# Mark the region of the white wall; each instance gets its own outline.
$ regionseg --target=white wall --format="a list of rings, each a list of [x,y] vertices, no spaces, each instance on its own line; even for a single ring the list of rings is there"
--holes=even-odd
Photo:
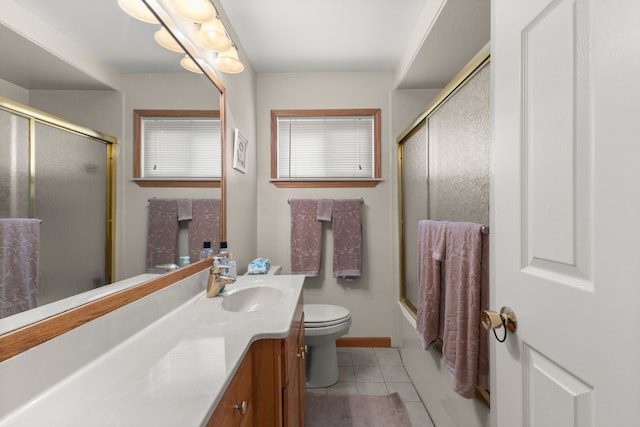
[[[350,282],[334,279],[332,272],[332,233],[330,225],[324,225],[323,271],[320,277],[305,279],[304,302],[339,304],[349,309],[352,315],[352,325],[348,337],[391,337],[393,329],[393,313],[395,300],[392,249],[392,212],[394,205],[391,195],[395,180],[390,166],[394,144],[390,134],[390,116],[389,97],[392,79],[392,73],[310,73],[306,74],[259,74],[257,103],[258,199],[258,255],[269,258],[273,263],[282,265],[284,274],[290,273],[290,208],[287,198],[363,198],[363,277]],[[347,108],[380,108],[382,123],[382,181],[376,188],[344,188],[292,189],[276,188],[270,181],[270,110],[275,109],[343,109]]]

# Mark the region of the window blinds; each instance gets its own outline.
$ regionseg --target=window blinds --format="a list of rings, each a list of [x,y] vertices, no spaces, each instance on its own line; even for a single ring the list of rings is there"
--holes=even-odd
[[[278,179],[373,179],[374,151],[374,116],[334,116],[332,117],[278,117],[277,122],[278,144]]]
[[[220,122],[218,118],[191,117],[143,117],[141,121],[142,141],[141,153],[143,178],[196,178],[219,179],[221,174]]]

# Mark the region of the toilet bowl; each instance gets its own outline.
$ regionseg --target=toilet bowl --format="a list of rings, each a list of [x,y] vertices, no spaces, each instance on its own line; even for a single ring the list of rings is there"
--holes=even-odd
[[[349,330],[351,323],[351,314],[346,308],[334,305],[324,304],[304,304],[305,343],[308,350],[306,361],[306,388],[327,387],[336,383],[339,377],[336,344],[336,339],[346,334]]]

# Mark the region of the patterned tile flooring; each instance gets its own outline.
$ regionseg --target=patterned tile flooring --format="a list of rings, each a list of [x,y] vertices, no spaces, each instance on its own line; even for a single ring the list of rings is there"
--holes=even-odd
[[[350,348],[342,347],[337,349],[340,380],[335,384],[327,388],[317,388],[308,390],[318,393],[364,394],[375,395],[380,395],[398,392],[408,411],[413,427],[435,427],[424,405],[416,391],[403,365],[399,351],[394,348]]]

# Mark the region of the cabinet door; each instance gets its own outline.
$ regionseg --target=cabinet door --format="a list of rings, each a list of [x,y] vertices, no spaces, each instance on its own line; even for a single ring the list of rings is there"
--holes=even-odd
[[[253,421],[252,377],[252,352],[249,351],[242,362],[239,368],[220,401],[213,415],[207,424],[207,427],[253,427]]]
[[[295,317],[292,326],[291,334],[287,339],[287,352],[286,356],[287,364],[287,375],[283,392],[284,402],[283,401],[284,427],[296,427],[304,425],[304,404],[305,382],[305,365],[306,349],[304,343],[304,320],[301,305],[300,310]]]

